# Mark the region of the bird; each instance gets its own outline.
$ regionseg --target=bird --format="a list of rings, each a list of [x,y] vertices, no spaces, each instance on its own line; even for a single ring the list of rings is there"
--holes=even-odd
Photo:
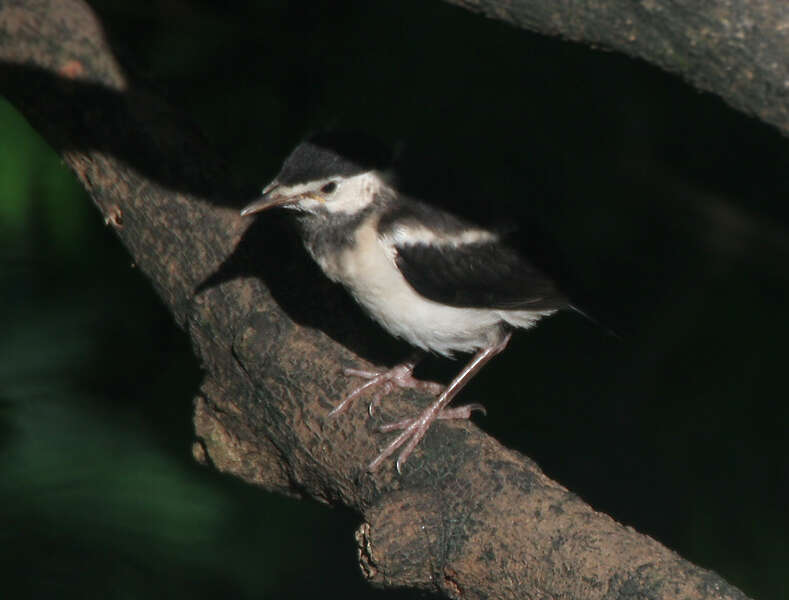
[[[505,349],[514,331],[534,327],[540,319],[566,308],[573,308],[557,286],[496,232],[399,192],[385,168],[387,153],[361,135],[324,131],[305,139],[289,154],[275,178],[264,187],[260,196],[241,210],[242,217],[279,207],[291,211],[306,251],[329,279],[344,286],[367,314],[393,336],[409,343],[416,350],[406,361],[388,369],[346,369],[345,374],[366,379],[329,413],[333,416],[345,412],[353,400],[369,390],[379,388],[368,409],[371,416],[377,402],[396,387],[421,389],[436,398],[420,415],[378,427],[380,432],[400,432],[367,467],[372,473],[399,449],[396,467],[398,473],[436,419],[469,419],[473,411],[485,411],[479,403],[449,408],[450,402],[482,367]],[[446,386],[413,377],[414,366],[429,352],[453,359],[457,352],[472,357]]]

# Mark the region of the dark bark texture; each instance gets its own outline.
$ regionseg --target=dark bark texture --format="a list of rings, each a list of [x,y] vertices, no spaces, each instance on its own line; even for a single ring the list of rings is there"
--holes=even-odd
[[[390,464],[373,475],[364,469],[385,439],[373,426],[389,418],[406,416],[429,400],[416,394],[394,394],[371,420],[362,401],[341,418],[327,419],[329,408],[355,384],[340,375],[343,366],[365,364],[349,348],[359,314],[346,315],[347,300],[320,283],[303,287],[333,324],[330,333],[308,326],[309,316],[293,320],[275,300],[270,281],[291,276],[277,260],[250,268],[246,252],[256,227],[236,212],[248,191],[235,184],[201,136],[170,107],[126,78],[106,44],[100,22],[82,0],[7,0],[0,4],[0,89],[63,156],[182,327],[189,333],[206,375],[195,404],[196,458],[266,489],[353,508],[364,518],[357,535],[360,566],[371,583],[436,591],[452,598],[697,599],[741,599],[746,597],[715,574],[691,564],[648,537],[597,512],[541,472],[531,460],[505,448],[471,424],[439,424],[433,428],[400,476]],[[788,34],[785,9],[760,1],[736,13],[733,2],[719,2],[706,18],[677,2],[614,2],[610,19],[603,3],[567,14],[570,3],[547,2],[532,12],[513,3],[490,3],[508,20],[553,34],[623,47],[673,69],[787,130],[786,85],[788,60],[779,60],[777,42]],[[748,68],[732,69],[716,49],[750,55]],[[750,50],[745,46],[757,34],[761,41]],[[481,9],[485,3],[461,3]],[[687,41],[682,48],[672,35]]]
[[[775,126],[785,135],[789,135],[789,3],[776,0],[606,0],[592,2],[581,2],[574,0],[445,0],[451,3],[525,29],[613,50],[648,62],[682,77],[699,89],[715,93],[735,108]]]

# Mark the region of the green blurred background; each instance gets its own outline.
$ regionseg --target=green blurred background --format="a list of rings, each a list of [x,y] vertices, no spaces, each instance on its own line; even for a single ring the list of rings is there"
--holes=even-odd
[[[489,432],[535,459],[547,473],[602,511],[659,540],[690,560],[715,571],[757,599],[789,598],[789,466],[786,388],[789,281],[789,143],[772,129],[642,63],[519,31],[437,2],[237,2],[227,9],[212,1],[171,2],[94,2],[120,62],[196,121],[242,182],[265,184],[293,145],[308,133],[326,126],[365,130],[399,148],[402,188],[485,222],[518,224],[518,240],[602,326],[567,313],[516,339],[464,392],[464,400],[485,399],[490,415],[477,421]],[[358,515],[266,494],[196,465],[191,458],[191,402],[201,375],[186,340],[61,160],[10,105],[0,99],[0,571],[4,598],[216,598],[337,596],[412,597],[406,593],[372,591],[357,572],[352,534]]]

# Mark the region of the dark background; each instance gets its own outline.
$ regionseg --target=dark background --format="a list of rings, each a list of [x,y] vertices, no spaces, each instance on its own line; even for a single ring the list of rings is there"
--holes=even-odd
[[[328,127],[365,130],[398,149],[402,189],[488,223],[515,223],[518,241],[600,325],[570,313],[554,317],[514,341],[463,393],[463,401],[484,400],[490,414],[476,421],[500,440],[534,458],[551,476],[601,510],[719,574],[757,599],[789,597],[789,474],[786,391],[789,281],[789,143],[775,131],[641,62],[526,33],[434,1],[327,2],[235,2],[229,11],[209,1],[144,3],[94,2],[121,63],[198,124],[242,182],[265,185],[291,148],[309,132]],[[357,572],[352,534],[359,516],[263,493],[192,462],[191,402],[201,375],[188,343],[68,170],[11,106],[0,100],[0,567],[5,597],[204,598],[411,596],[371,591]]]

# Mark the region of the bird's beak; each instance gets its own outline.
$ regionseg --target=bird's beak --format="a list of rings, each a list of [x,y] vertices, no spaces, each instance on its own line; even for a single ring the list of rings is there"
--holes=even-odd
[[[294,203],[300,200],[301,196],[295,196],[284,194],[279,191],[280,185],[273,182],[262,190],[261,196],[241,210],[241,216],[246,216],[276,207]]]

